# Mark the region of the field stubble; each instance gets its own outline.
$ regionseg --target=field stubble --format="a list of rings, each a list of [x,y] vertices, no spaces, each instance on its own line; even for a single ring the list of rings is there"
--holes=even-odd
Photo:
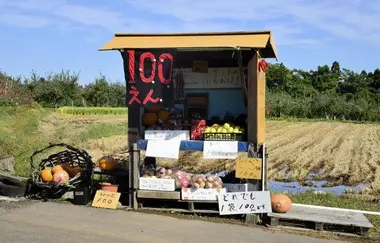
[[[369,183],[375,191],[380,191],[380,125],[374,124],[362,124],[331,122],[299,122],[277,121],[267,121],[267,144],[269,177],[274,180],[285,181],[327,180],[330,185],[345,185],[352,186],[364,183]],[[181,152],[179,161],[177,163],[178,167],[189,170],[195,173],[203,173],[212,171],[229,170],[233,170],[235,164],[230,160],[211,160],[203,159],[202,153]],[[174,164],[176,160],[158,159],[159,164],[169,166]],[[243,152],[239,157],[246,156]]]

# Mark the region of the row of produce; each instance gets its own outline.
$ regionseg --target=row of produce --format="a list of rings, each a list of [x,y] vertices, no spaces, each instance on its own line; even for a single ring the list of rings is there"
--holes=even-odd
[[[222,179],[218,176],[214,175],[202,175],[189,173],[179,170],[172,171],[172,169],[161,167],[157,169],[150,167],[145,167],[141,172],[143,178],[149,178],[170,179],[174,179],[176,188],[193,188],[200,189],[198,188],[215,189],[223,189],[223,183]]]

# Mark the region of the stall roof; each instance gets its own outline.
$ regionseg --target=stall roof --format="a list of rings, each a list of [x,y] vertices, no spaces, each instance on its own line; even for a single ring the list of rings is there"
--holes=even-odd
[[[163,48],[190,49],[198,48],[203,49],[215,48],[220,49],[227,49],[239,47],[242,48],[251,48],[260,49],[262,57],[267,58],[277,58],[277,48],[272,35],[270,31],[252,31],[250,32],[215,32],[193,33],[172,33],[158,34],[134,34],[116,33],[112,40],[111,40],[99,49],[100,51],[109,50],[117,50],[127,48],[135,49],[144,48]]]

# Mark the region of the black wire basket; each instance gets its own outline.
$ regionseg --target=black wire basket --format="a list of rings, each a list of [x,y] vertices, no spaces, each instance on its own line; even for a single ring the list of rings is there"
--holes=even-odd
[[[34,152],[30,157],[31,169],[31,175],[25,193],[25,197],[44,198],[42,199],[55,198],[60,198],[64,193],[77,186],[86,184],[90,185],[94,164],[92,161],[91,156],[84,150],[78,149],[70,145],[61,143],[59,144],[52,144],[40,150]],[[43,182],[40,176],[41,170],[49,167],[53,167],[57,165],[62,165],[70,166],[70,168],[80,168],[80,172],[68,180],[68,183],[62,184],[54,182]],[[50,155],[46,158],[41,160],[36,168],[34,159],[36,155],[55,147],[63,147],[65,150]]]

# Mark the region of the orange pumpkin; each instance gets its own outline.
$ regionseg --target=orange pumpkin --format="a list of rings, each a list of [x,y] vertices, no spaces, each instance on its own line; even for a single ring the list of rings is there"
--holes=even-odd
[[[64,184],[68,182],[69,178],[69,174],[64,170],[60,170],[55,173],[54,173],[53,177],[53,181],[59,184]]]
[[[147,111],[150,113],[156,113],[160,111],[161,109],[161,107],[157,106],[150,106],[152,107],[147,107]]]
[[[170,114],[170,112],[165,110],[160,110],[158,113],[158,118],[163,121],[166,121],[168,118]]]
[[[285,213],[289,211],[292,207],[292,202],[288,195],[282,194],[275,194],[271,196],[271,200],[272,210],[277,213]]]
[[[42,180],[44,182],[51,182],[53,179],[52,171],[51,168],[46,168],[44,169],[40,172],[41,181]]]
[[[103,156],[99,161],[99,168],[104,171],[110,171],[116,168],[117,164],[114,158],[109,156]]]
[[[57,165],[55,166],[51,169],[51,173],[54,174],[58,171],[60,170],[64,170],[63,169],[61,165]]]
[[[143,116],[143,124],[146,126],[148,126],[156,124],[158,120],[157,114],[155,113],[145,113]]]

